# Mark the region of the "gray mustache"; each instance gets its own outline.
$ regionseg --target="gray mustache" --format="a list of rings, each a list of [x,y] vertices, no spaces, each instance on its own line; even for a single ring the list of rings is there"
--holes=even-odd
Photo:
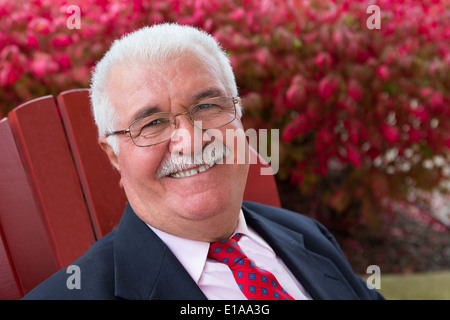
[[[158,170],[155,175],[158,178],[160,178],[177,172],[187,170],[195,167],[201,165],[208,165],[214,162],[216,163],[221,161],[224,157],[227,158],[231,154],[231,150],[225,145],[221,142],[216,139],[214,141],[207,145],[200,151],[194,155],[186,154],[171,154],[171,157],[164,161],[160,166]]]

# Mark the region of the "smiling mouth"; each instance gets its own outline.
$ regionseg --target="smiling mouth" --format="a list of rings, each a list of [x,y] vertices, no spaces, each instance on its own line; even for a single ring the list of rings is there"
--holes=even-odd
[[[177,178],[182,178],[191,176],[204,172],[208,170],[216,164],[216,162],[213,162],[209,164],[204,164],[200,166],[177,172],[169,175],[170,177]]]

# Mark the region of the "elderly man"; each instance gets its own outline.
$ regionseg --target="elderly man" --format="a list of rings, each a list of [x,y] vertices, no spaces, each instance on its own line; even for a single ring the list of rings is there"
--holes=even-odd
[[[93,111],[99,132],[99,143],[120,175],[128,202],[119,226],[99,241],[73,264],[80,268],[81,288],[70,289],[67,285],[68,274],[62,269],[27,295],[26,299],[287,299],[374,299],[382,297],[354,274],[336,242],[326,229],[318,223],[299,214],[254,203],[242,202],[248,169],[248,161],[237,161],[241,151],[233,139],[226,139],[226,131],[241,129],[241,106],[233,73],[227,56],[211,36],[194,28],[172,24],[162,24],[138,30],[116,41],[96,67],[92,79],[91,94]]]

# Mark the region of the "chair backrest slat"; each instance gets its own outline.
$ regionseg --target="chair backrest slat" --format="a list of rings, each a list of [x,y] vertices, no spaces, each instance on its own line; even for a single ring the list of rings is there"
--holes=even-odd
[[[23,294],[20,284],[16,274],[14,265],[9,255],[9,251],[7,247],[3,235],[0,229],[0,300],[15,300],[21,298]]]
[[[56,250],[48,235],[48,231],[41,217],[40,211],[34,199],[33,192],[23,165],[7,118],[3,118],[0,123],[0,225],[6,246],[9,250],[9,254],[13,263],[22,290],[26,293],[57,270],[59,266],[56,257]]]
[[[18,107],[9,113],[9,120],[23,164],[28,175],[44,223],[48,226],[49,236],[56,249],[56,256],[59,266],[64,267],[77,258],[93,244],[95,240],[89,216],[78,177],[67,142],[64,131],[54,98],[50,96],[33,100]]]
[[[250,163],[246,187],[244,193],[244,200],[256,202],[277,207],[281,207],[281,205],[274,175],[261,175],[261,169],[265,167],[265,172],[269,166],[262,156],[257,153],[257,151],[250,147]]]
[[[101,238],[112,230],[118,223],[125,207],[127,201],[123,190],[120,186],[120,176],[113,168],[106,154],[100,147],[97,142],[97,129],[91,112],[89,94],[87,89],[79,89],[63,92],[57,98],[59,110],[60,109],[66,132],[83,190],[86,201],[97,238]]]

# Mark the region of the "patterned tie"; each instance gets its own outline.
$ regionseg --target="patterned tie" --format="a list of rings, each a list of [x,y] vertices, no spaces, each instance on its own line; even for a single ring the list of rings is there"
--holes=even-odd
[[[256,267],[253,263],[243,252],[237,243],[242,235],[238,233],[230,239],[212,243],[209,250],[208,257],[216,260],[229,266],[240,289],[249,300],[294,300],[280,285],[273,274],[265,270]]]

